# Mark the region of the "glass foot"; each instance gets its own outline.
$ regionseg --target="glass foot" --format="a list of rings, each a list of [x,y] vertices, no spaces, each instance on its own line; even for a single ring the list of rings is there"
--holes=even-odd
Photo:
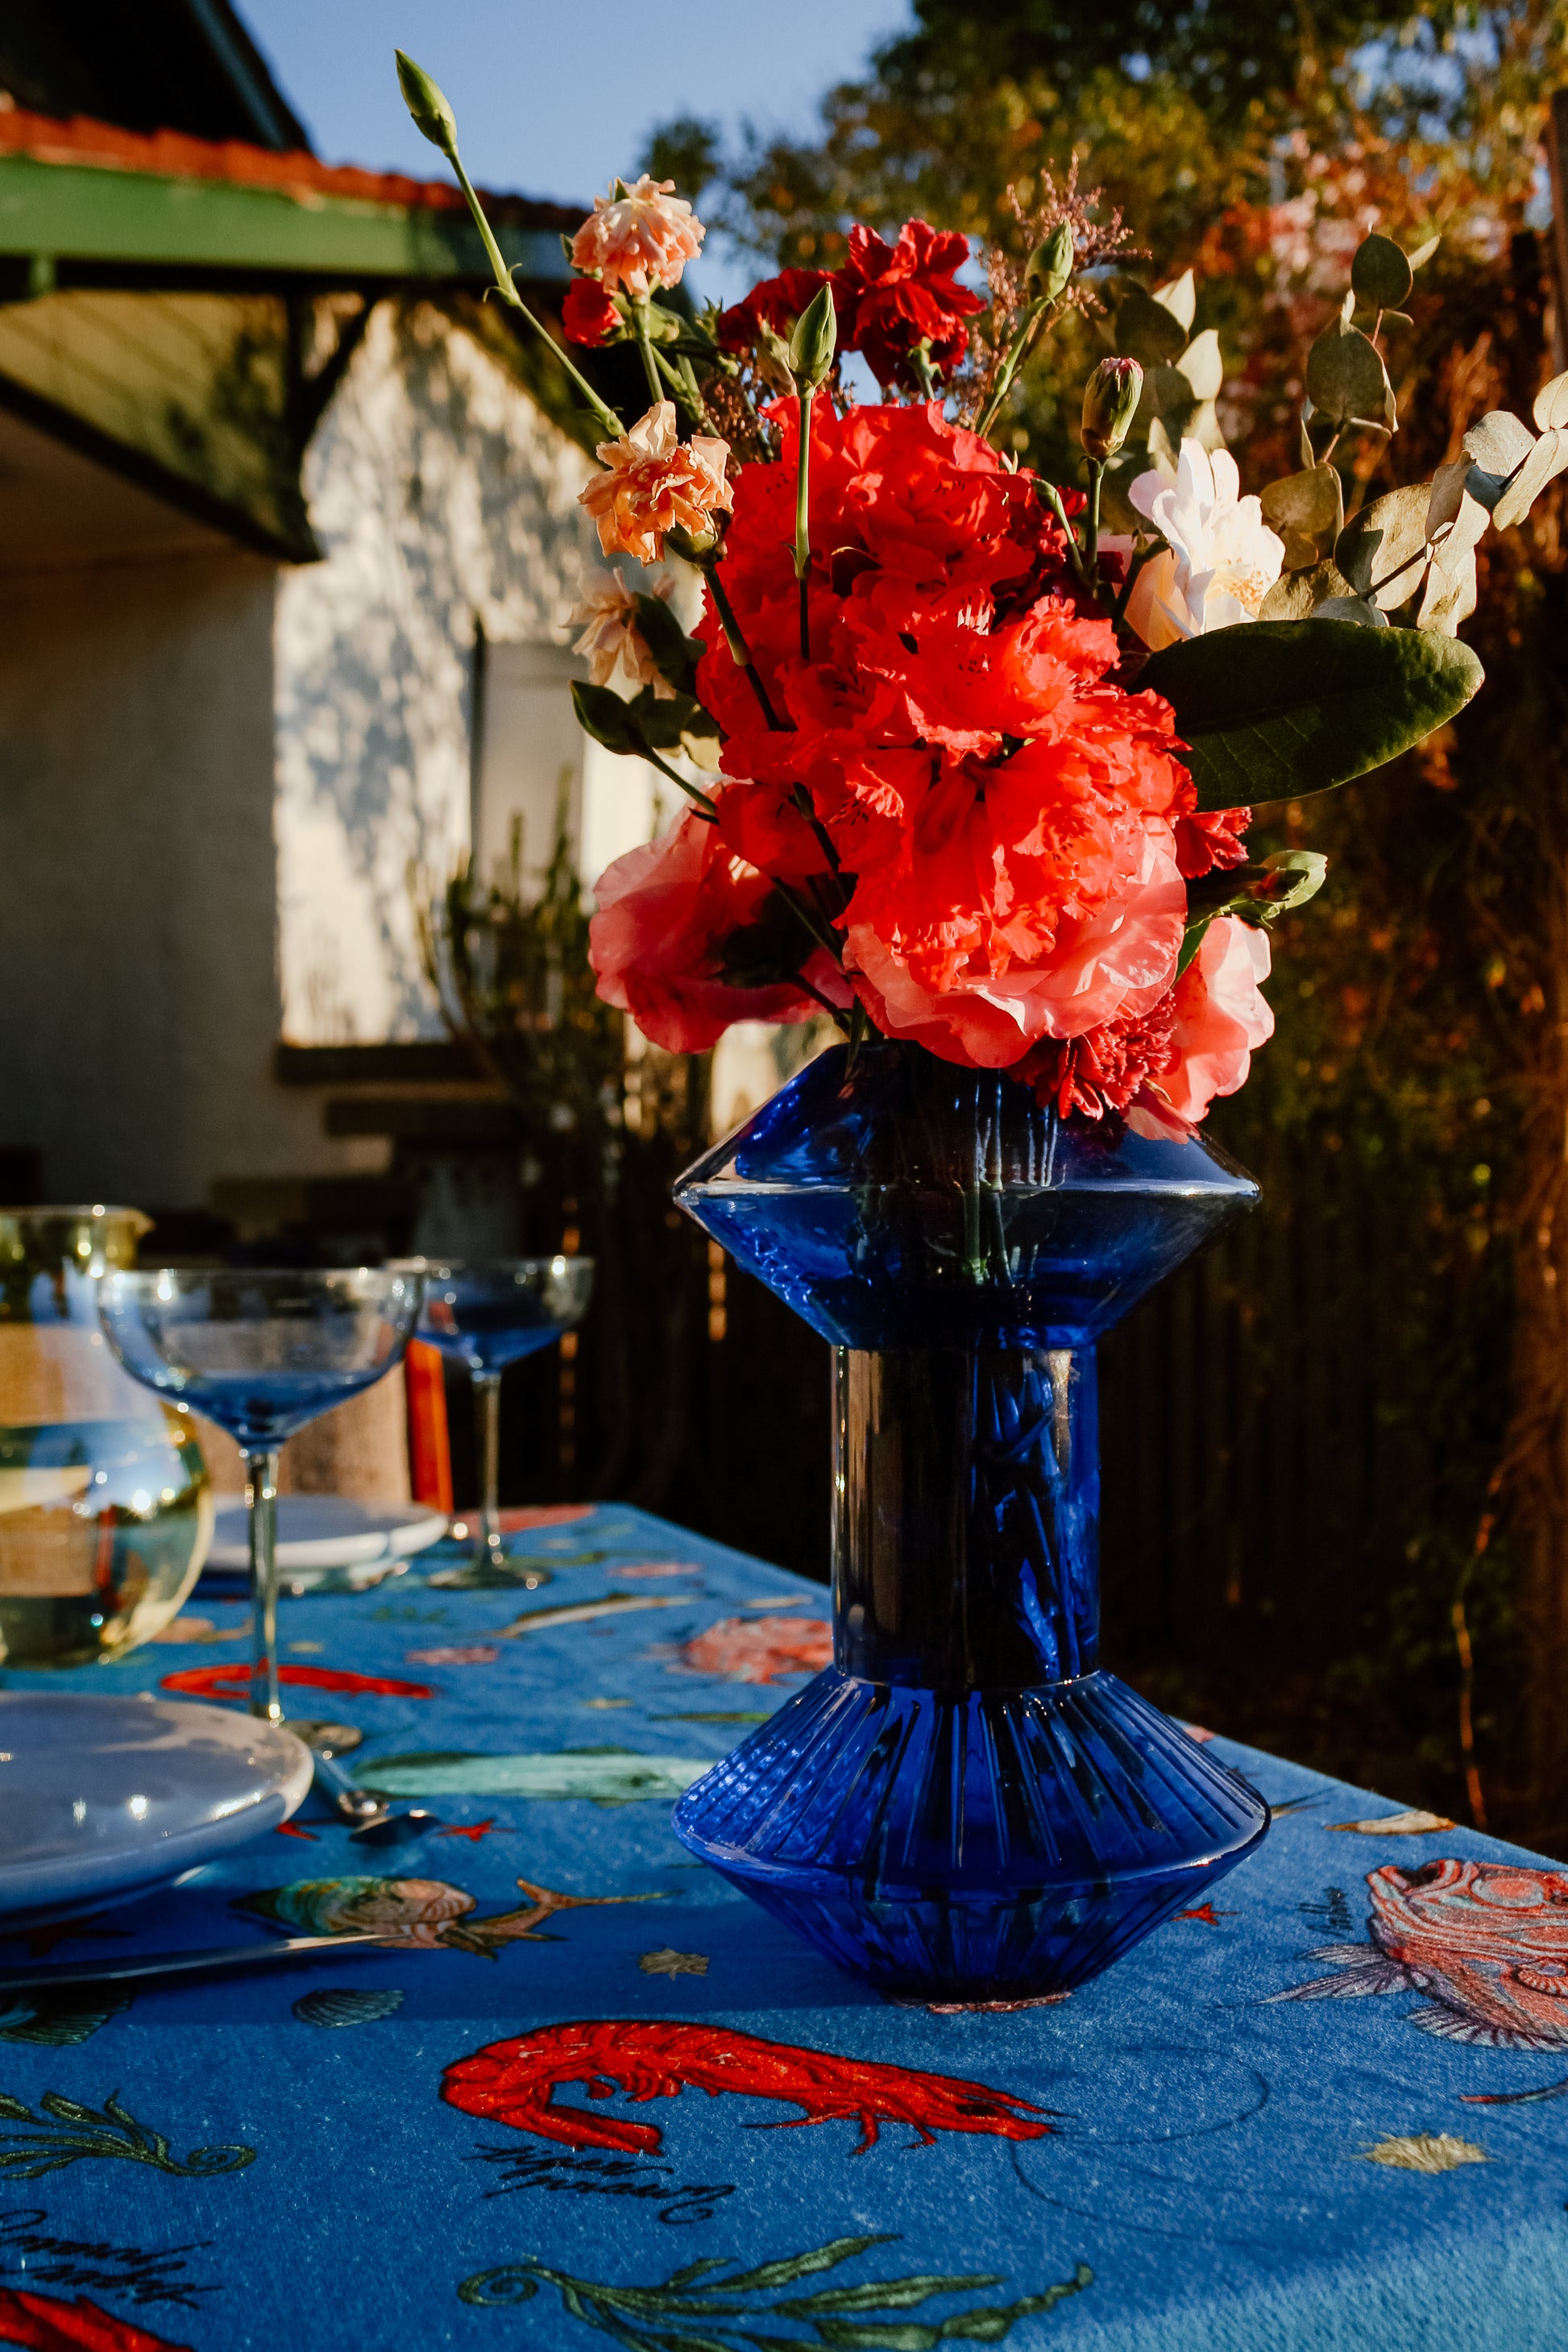
[[[1106,1969],[1173,1914],[1201,1905],[1207,1890],[1266,1835],[1268,1809],[1256,1791],[1114,1675],[1100,1671],[1067,1683],[950,1698],[928,1690],[862,1681],[830,1667],[695,1784],[678,1804],[673,1824],[684,1845],[840,1966],[892,1994],[961,2002],[1012,2001],[1067,1991]]]

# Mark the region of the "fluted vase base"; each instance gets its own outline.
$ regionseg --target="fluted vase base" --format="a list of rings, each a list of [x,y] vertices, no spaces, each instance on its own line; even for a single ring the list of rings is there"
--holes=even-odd
[[[892,1994],[943,2001],[1006,2002],[1068,1991],[1102,1971],[1175,1913],[1201,1906],[1209,1889],[1264,1838],[1269,1813],[1258,1793],[1113,1675],[1097,1671],[1069,1682],[948,1697],[926,1689],[866,1681],[830,1667],[690,1788],[678,1806],[673,1825],[685,1846],[837,1964]]]

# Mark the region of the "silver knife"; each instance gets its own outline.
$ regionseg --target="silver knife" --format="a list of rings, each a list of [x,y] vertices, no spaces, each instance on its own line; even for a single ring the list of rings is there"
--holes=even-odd
[[[266,1967],[280,1961],[318,1957],[353,1947],[408,1945],[408,1937],[357,1930],[336,1934],[294,1937],[109,1960],[99,1960],[0,1970],[0,1993],[113,1984],[145,1979]]]

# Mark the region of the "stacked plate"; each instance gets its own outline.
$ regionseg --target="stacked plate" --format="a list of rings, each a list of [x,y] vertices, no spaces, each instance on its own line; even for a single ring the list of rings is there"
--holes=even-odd
[[[404,1570],[409,1558],[446,1537],[447,1516],[421,1504],[372,1506],[335,1496],[286,1495],[278,1499],[278,1554],[280,1591],[289,1594],[366,1590]],[[214,1538],[203,1573],[202,1589],[209,1593],[248,1590],[248,1538],[244,1501],[237,1497],[219,1504]]]

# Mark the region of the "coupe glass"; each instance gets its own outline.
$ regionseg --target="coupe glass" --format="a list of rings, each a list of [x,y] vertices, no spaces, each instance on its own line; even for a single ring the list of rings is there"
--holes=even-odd
[[[279,1454],[284,1442],[305,1424],[379,1381],[402,1356],[418,1314],[421,1285],[416,1275],[384,1269],[287,1270],[248,1269],[107,1272],[99,1286],[99,1315],[110,1345],[127,1371],[146,1386],[204,1413],[236,1438],[246,1459],[253,1618],[252,1714],[281,1722],[277,1668],[276,1502]]]
[[[589,1302],[595,1269],[592,1258],[561,1256],[476,1263],[418,1261],[426,1290],[417,1336],[468,1369],[473,1381],[483,1500],[474,1540],[473,1568],[505,1570],[499,1507],[500,1408],[501,1378],[506,1367],[551,1345],[581,1318]]]

